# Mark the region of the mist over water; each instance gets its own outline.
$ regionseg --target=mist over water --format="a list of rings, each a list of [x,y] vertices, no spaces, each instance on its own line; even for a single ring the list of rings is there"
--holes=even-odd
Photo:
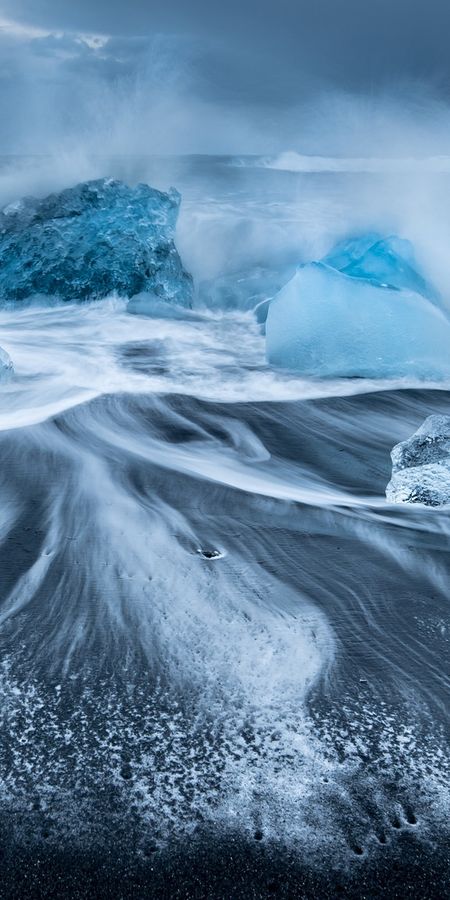
[[[0,172],[0,196],[5,204],[27,193],[41,194],[98,174],[180,189],[183,199],[175,242],[196,283],[194,307],[160,319],[129,315],[123,297],[88,304],[0,309],[0,343],[14,361],[15,377],[0,388],[1,682],[0,803],[12,847],[114,847],[117,839],[133,858],[155,860],[207,834],[228,842],[234,836],[285,851],[320,869],[325,856],[330,871],[357,878],[362,866],[441,849],[448,833],[447,711],[448,707],[448,511],[386,503],[392,446],[410,436],[428,414],[450,414],[450,384],[357,379],[313,380],[272,369],[266,364],[263,332],[253,313],[254,297],[274,291],[274,272],[321,256],[340,238],[361,230],[400,234],[413,242],[421,269],[449,299],[450,173],[433,165],[405,171],[354,171],[349,161],[338,171],[297,171],[261,163],[261,157],[98,156],[56,167],[46,159],[6,159]],[[243,287],[249,270],[258,272],[255,293]],[[221,307],[224,288],[232,301]]]

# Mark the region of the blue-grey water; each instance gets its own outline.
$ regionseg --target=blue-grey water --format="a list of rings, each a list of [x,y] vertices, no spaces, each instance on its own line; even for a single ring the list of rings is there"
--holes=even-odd
[[[359,379],[316,380],[271,370],[265,360],[264,335],[250,307],[273,291],[278,271],[327,251],[336,239],[361,226],[399,232],[414,240],[424,270],[450,298],[448,260],[450,174],[299,173],[266,168],[246,159],[198,158],[165,160],[125,159],[91,161],[89,171],[178,188],[184,195],[176,242],[196,285],[195,309],[172,319],[130,316],[120,296],[91,304],[0,309],[0,343],[13,359],[16,376],[0,389],[0,712],[1,870],[6,896],[329,897],[443,897],[448,871],[449,510],[386,503],[393,445],[410,436],[430,413],[450,413],[450,384]],[[0,171],[1,202],[80,180],[39,160],[7,160]]]

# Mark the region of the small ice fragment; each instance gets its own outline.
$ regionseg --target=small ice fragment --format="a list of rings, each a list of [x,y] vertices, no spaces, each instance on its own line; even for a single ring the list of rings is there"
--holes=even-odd
[[[437,507],[450,503],[450,416],[440,415],[431,415],[409,439],[396,445],[391,452],[392,464],[392,477],[386,489],[386,497],[391,502],[419,503],[429,506]]]

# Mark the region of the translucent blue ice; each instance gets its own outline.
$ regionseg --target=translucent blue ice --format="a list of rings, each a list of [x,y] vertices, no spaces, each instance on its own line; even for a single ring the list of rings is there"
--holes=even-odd
[[[183,267],[174,243],[174,233],[181,196],[174,190],[162,193],[143,184],[133,188],[109,178],[81,184],[41,200],[26,198],[0,212],[0,303],[6,304],[24,301],[39,294],[62,301],[75,301],[101,298],[113,292],[128,298],[142,291],[149,291],[162,300],[190,306],[192,294],[192,280]]]
[[[347,275],[365,280],[377,286],[411,290],[437,302],[438,295],[434,287],[425,280],[418,270],[413,247],[409,241],[396,236],[382,237],[376,234],[370,234],[340,242],[321,262]]]
[[[336,376],[444,378],[450,376],[450,320],[438,303],[437,294],[416,270],[411,244],[396,238],[374,241],[372,235],[340,245],[320,263],[311,263],[301,267],[270,304],[266,326],[266,343],[268,360],[273,365],[292,369],[307,375],[332,377]]]

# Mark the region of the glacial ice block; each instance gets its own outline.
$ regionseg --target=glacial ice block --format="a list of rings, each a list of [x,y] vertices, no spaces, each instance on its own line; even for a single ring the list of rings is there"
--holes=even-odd
[[[443,378],[450,375],[450,319],[436,303],[416,291],[381,286],[370,279],[346,274],[323,262],[309,264],[299,268],[294,276],[276,296],[269,307],[266,328],[266,347],[268,360],[273,366],[285,367],[306,375],[331,377],[352,376],[381,378],[396,377]]]
[[[127,298],[146,290],[163,300],[190,306],[192,295],[192,279],[184,269],[174,243],[174,233],[181,197],[174,189],[164,194],[144,184],[132,188],[111,178],[84,183],[40,200],[28,198],[7,207],[0,213],[0,305],[20,302],[38,294],[64,301],[76,301],[101,298],[113,292]]]
[[[440,415],[430,415],[410,439],[396,445],[391,452],[392,464],[392,477],[386,489],[386,496],[389,501],[394,502],[422,503],[431,506],[439,506],[450,503],[450,416]]]
[[[3,382],[9,380],[13,373],[13,364],[11,359],[8,353],[1,348],[0,349],[0,382]]]

